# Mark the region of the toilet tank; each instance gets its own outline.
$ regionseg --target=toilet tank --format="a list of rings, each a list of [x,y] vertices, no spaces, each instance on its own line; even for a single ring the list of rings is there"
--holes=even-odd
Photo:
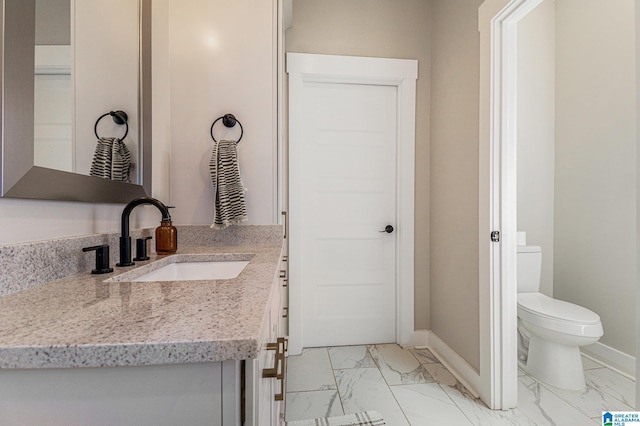
[[[539,292],[541,273],[541,266],[542,260],[541,247],[524,245],[525,246],[517,246],[517,293],[535,292]]]

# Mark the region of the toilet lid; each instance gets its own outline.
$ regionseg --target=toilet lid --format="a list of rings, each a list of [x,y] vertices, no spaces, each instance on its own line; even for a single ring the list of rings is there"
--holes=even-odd
[[[551,298],[541,293],[521,293],[517,295],[518,301],[518,307],[535,315],[542,316],[556,320],[586,324],[596,324],[600,323],[600,318],[595,312],[580,306],[567,302]]]

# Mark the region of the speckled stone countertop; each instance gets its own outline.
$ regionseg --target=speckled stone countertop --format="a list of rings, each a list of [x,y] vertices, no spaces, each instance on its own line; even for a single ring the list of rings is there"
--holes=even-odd
[[[273,242],[266,244],[249,243],[236,245],[214,242],[204,245],[179,246],[178,255],[214,255],[229,254],[228,260],[250,258],[250,262],[237,278],[227,280],[205,281],[131,282],[121,280],[135,268],[154,268],[148,265],[168,256],[153,256],[149,261],[137,262],[135,267],[115,269],[114,273],[105,275],[77,274],[0,298],[0,368],[51,368],[121,366],[207,362],[256,358],[259,348],[260,332],[271,294],[277,291],[277,275],[282,246]]]

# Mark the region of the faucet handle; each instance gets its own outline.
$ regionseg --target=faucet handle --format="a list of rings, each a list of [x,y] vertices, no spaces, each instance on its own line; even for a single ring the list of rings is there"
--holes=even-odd
[[[136,257],[132,260],[137,261],[141,261],[148,260],[150,259],[148,255],[147,254],[147,240],[149,240],[153,237],[150,236],[146,236],[148,237],[141,238],[137,238],[136,241]]]
[[[90,272],[93,274],[103,274],[113,272],[113,268],[108,267],[110,263],[109,258],[109,246],[105,244],[96,246],[86,247],[81,250],[85,252],[96,250],[96,258],[95,269]]]

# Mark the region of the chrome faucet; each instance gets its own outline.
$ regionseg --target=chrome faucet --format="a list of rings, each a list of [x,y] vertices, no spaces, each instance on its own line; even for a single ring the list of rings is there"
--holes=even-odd
[[[162,215],[162,221],[171,221],[171,218],[168,207],[158,200],[151,197],[140,197],[129,202],[125,207],[122,213],[121,226],[121,233],[119,249],[120,255],[120,262],[115,265],[120,267],[129,266],[136,264],[131,259],[131,239],[129,229],[129,217],[132,210],[136,207],[143,204],[148,204],[153,205],[159,209]]]

